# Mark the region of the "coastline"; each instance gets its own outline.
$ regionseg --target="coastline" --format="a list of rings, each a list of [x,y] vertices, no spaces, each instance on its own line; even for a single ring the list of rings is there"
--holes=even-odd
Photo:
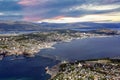
[[[18,49],[18,54],[17,55],[14,53],[14,50],[13,51],[12,54],[9,55],[6,55],[6,56],[10,56],[10,55],[16,55],[16,56],[22,55],[26,57],[34,57],[37,53],[40,52],[41,50],[49,48],[48,49],[55,49],[54,45],[56,45],[56,44],[60,44],[60,43],[68,43],[74,40],[82,40],[82,39],[88,39],[88,38],[107,38],[107,37],[114,37],[114,36],[119,36],[119,35],[103,35],[101,36],[99,35],[99,36],[89,36],[89,37],[88,36],[86,37],[84,36],[84,37],[80,37],[80,38],[79,37],[78,38],[71,38],[71,39],[67,39],[62,41],[57,41],[58,42],[42,43],[42,44],[38,44],[36,45],[36,48],[33,47],[28,53],[24,53],[22,51],[19,51],[19,49]],[[2,60],[4,58],[4,55],[0,55],[0,60]],[[16,49],[17,50],[17,49]],[[31,50],[32,50],[32,51]],[[16,52],[16,51],[15,51]],[[30,51],[31,51],[31,52]],[[24,55],[23,54],[24,54]]]
[[[89,68],[90,67],[94,67],[92,66],[98,64],[105,65],[109,65],[113,66],[111,65],[115,66],[115,65],[119,66],[120,64],[119,65],[120,59],[119,57],[119,59],[111,58],[103,58],[99,59],[95,59],[83,60],[71,62],[62,61],[64,62],[59,63],[54,66],[50,68],[46,67],[48,68],[44,68],[46,69],[46,73],[50,75],[52,77],[48,80],[54,80],[55,79],[56,80],[59,75],[61,74],[66,75],[66,72],[64,72],[65,67],[66,69],[65,65],[70,67],[71,66],[75,66],[75,70],[78,69],[77,72],[79,69],[77,68],[81,68],[82,70],[82,66],[84,69],[85,66]],[[116,76],[118,77],[114,76],[111,78],[115,77],[113,78],[118,78],[119,80],[120,77]],[[61,71],[61,67],[63,70],[64,71]],[[70,78],[71,78],[71,76],[67,77]],[[105,73],[107,73],[106,71]],[[67,74],[69,74],[68,72]],[[62,80],[61,78],[60,80]]]
[[[49,48],[54,49],[56,48],[52,46],[54,46],[54,45],[62,43],[68,43],[74,40],[79,40],[92,38],[103,38],[116,37],[120,35],[114,35],[106,36],[102,35],[104,36],[96,36],[88,37],[76,38],[66,40],[58,42],[52,42],[48,44],[52,44],[47,47],[40,48],[40,50]]]
[[[50,79],[54,78],[57,74],[58,74],[59,70],[60,63],[59,63],[55,65],[50,68],[48,67],[45,68],[46,72],[46,74],[50,75],[51,76]]]
[[[111,37],[118,36],[116,35],[112,35],[108,36],[92,36],[79,38],[73,38],[61,41],[57,42],[52,42],[48,44],[49,43],[45,43],[45,45],[43,42],[44,47],[43,45],[42,47],[38,45],[39,47],[38,48],[38,52],[42,50],[43,49],[50,48],[55,49],[54,45],[61,43],[65,43],[70,42],[73,40],[78,40],[92,38],[98,38]],[[45,68],[47,71],[46,73],[50,75],[52,76],[50,77],[54,77],[57,73],[59,69],[58,65],[59,66],[57,63],[54,67],[54,69],[50,68],[47,69]],[[36,53],[37,55],[37,50]],[[35,57],[33,56],[32,56],[31,57]],[[29,57],[31,56],[27,56]],[[34,53],[34,55],[35,55],[35,54]],[[55,72],[56,72],[56,73],[55,74]]]
[[[57,74],[59,72],[59,66],[61,65],[61,63],[55,65],[55,66],[52,67],[52,68],[49,68],[47,67],[45,68],[46,69],[46,73],[52,76],[51,77],[50,80],[53,79]],[[97,37],[88,37],[88,38],[109,38],[109,37],[118,37],[119,35],[114,35],[114,36],[97,36]],[[67,41],[67,43],[72,41],[72,40],[81,40],[81,38],[72,39],[72,40]],[[62,62],[66,64],[66,63],[70,63],[65,61],[65,62]],[[87,38],[82,38],[82,39],[87,39]],[[89,59],[89,60],[94,60],[94,59]],[[87,61],[87,60],[82,60],[82,61]],[[63,43],[66,43],[65,41]],[[97,60],[99,60],[98,58]],[[58,44],[56,43],[56,44]],[[62,43],[62,42],[61,42]],[[101,59],[101,58],[100,58]],[[112,59],[112,58],[111,58]]]
[[[44,49],[51,48],[51,49],[55,49],[54,45],[61,43],[65,43],[68,42],[68,43],[74,40],[79,40],[92,38],[96,38],[111,37],[120,35],[115,31],[109,30],[101,30],[97,32],[97,29],[96,31],[88,32],[83,32],[67,30],[54,30],[56,31],[46,32],[38,32],[27,34],[17,35],[15,36],[14,34],[10,36],[9,35],[5,36],[0,36],[0,42],[1,40],[0,49],[0,59],[2,60],[3,57],[11,55],[15,55],[16,57],[20,55],[21,57],[21,55],[25,57],[34,57],[39,52]]]

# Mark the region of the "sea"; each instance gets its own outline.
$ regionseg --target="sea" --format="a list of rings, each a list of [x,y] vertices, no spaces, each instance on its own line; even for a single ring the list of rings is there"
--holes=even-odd
[[[48,56],[52,56],[50,57],[58,60],[67,60],[71,61],[80,60],[93,59],[102,58],[113,57],[120,56],[120,36],[112,36],[110,37],[104,37],[100,38],[102,37],[94,38],[87,38],[83,39],[73,40],[70,42],[59,43],[54,45],[53,47],[55,48],[51,49],[43,49],[39,54],[39,55]]]
[[[113,57],[120,56],[120,36],[112,36],[112,37],[94,38],[87,38],[83,39],[73,40],[70,42],[66,42],[55,44],[53,47],[55,48],[45,49],[41,50],[35,57],[28,58],[26,57],[20,56],[17,58],[14,56],[10,56],[6,57],[2,60],[0,62],[0,80],[48,80],[50,77],[50,75],[46,74],[45,68],[47,67],[51,67],[57,64],[61,61],[65,60],[72,61],[78,60],[95,59],[100,58]]]

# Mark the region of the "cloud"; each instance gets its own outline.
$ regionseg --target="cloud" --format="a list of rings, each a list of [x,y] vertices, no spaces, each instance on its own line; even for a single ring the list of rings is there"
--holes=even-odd
[[[21,0],[17,3],[23,6],[35,6],[39,5],[39,6],[49,1],[50,0]]]
[[[23,10],[24,17],[23,20],[32,21],[37,21],[45,19],[59,18],[61,15],[65,17],[73,17],[71,18],[77,17],[91,15],[97,14],[100,15],[98,14],[110,13],[116,11],[120,11],[119,0],[21,0],[17,3],[22,6]]]
[[[0,2],[9,2],[7,1],[12,2],[16,2],[20,0],[0,0]]]
[[[0,15],[3,16],[18,16],[23,15],[19,12],[11,11],[12,12],[6,11],[5,12],[1,12]]]
[[[51,0],[21,0],[17,3],[20,5],[21,5],[23,9],[22,8],[24,16],[23,20],[29,21],[33,21],[40,20],[44,15],[42,14],[47,14],[47,12],[49,8],[47,9],[42,7],[45,7],[45,3],[46,4]],[[51,10],[51,9],[50,8],[50,10]],[[42,17],[41,18],[41,16],[42,16]]]
[[[84,0],[89,4],[90,3],[95,4],[99,4],[97,5],[101,4],[104,5],[109,4],[113,4],[120,3],[120,1],[118,0]]]
[[[120,12],[111,12],[113,13],[105,14],[97,14],[87,15],[80,17],[62,17],[58,19],[53,18],[55,19],[47,19],[40,21],[37,22],[42,22],[55,23],[68,23],[81,22],[119,22],[120,20]]]
[[[120,8],[120,5],[96,5],[94,6],[89,6],[85,9],[88,10],[112,10]]]
[[[36,21],[41,20],[41,18],[40,17],[32,16],[26,16],[22,18],[24,19],[23,20],[27,21],[31,20],[35,22]]]
[[[78,11],[83,10],[94,11],[92,10],[97,11],[101,11],[110,10],[119,9],[120,7],[120,5],[116,4],[118,5],[112,4],[114,5],[99,5],[87,4],[89,5],[84,4],[79,6],[74,6],[70,8],[66,9],[63,9],[63,12]]]
[[[21,19],[25,21],[34,21],[51,20],[60,20],[58,19],[66,20],[69,19],[67,18],[72,19],[70,18],[75,19],[73,18],[77,19],[79,21],[81,21],[77,18],[81,18],[84,19],[81,17],[88,18],[88,21],[91,15],[94,17],[94,18],[96,17],[97,19],[97,16],[95,16],[92,15],[99,15],[105,16],[102,14],[109,14],[113,12],[120,12],[120,0],[0,0],[0,12],[5,14],[0,14],[1,20],[4,16],[7,19],[14,17],[13,19],[19,19],[17,20]],[[73,21],[75,21],[74,19]]]
[[[3,16],[4,14],[5,13],[0,13],[0,16]]]

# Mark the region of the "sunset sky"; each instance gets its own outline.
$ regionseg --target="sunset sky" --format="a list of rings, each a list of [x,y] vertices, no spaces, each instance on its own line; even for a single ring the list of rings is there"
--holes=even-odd
[[[120,0],[0,0],[0,20],[12,20],[23,21],[40,22],[60,23],[64,23],[81,22],[120,22]]]

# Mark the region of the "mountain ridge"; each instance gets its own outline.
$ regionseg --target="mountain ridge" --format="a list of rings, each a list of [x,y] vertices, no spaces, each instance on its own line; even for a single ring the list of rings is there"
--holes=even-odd
[[[96,29],[107,28],[120,28],[120,23],[96,23],[88,22],[84,22],[80,23],[82,22],[76,23],[61,23],[63,24],[59,23],[44,23],[46,22],[40,23],[29,22],[23,21],[0,21],[0,31],[42,31],[46,30],[61,29],[72,29],[79,28],[83,29],[81,28],[87,29],[91,29],[92,28]]]

